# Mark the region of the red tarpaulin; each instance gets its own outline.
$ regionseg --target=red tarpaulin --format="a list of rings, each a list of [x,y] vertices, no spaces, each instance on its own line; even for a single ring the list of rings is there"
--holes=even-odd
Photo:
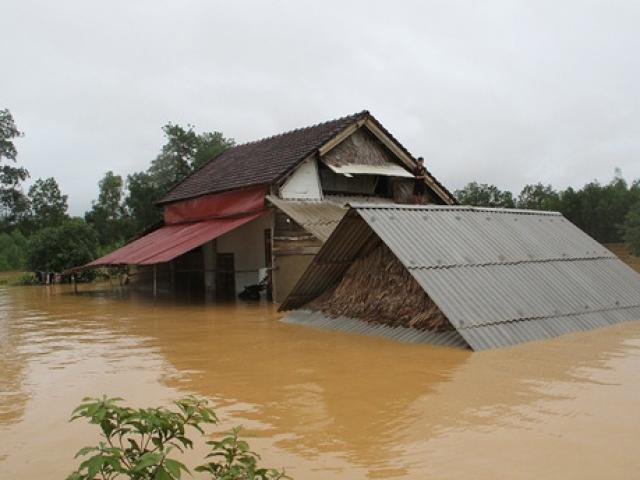
[[[164,209],[164,221],[166,225],[203,220],[214,218],[246,215],[265,209],[265,203],[266,185],[251,188],[203,196],[166,205]]]
[[[193,249],[269,212],[261,211],[253,214],[235,218],[225,218],[208,220],[197,222],[163,226],[153,232],[132,242],[113,252],[86,265],[85,267],[107,266],[131,264],[138,265],[147,265],[167,262]]]

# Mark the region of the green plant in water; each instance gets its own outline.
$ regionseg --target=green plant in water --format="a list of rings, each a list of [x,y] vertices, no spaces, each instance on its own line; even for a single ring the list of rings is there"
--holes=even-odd
[[[12,285],[18,286],[22,286],[35,285],[39,283],[36,277],[31,273],[23,273],[13,280]]]
[[[193,429],[204,435],[203,425],[217,423],[217,416],[207,405],[206,401],[190,397],[174,402],[177,412],[162,407],[136,409],[119,405],[122,399],[104,397],[100,399],[87,398],[74,410],[71,420],[83,418],[100,427],[102,440],[95,446],[82,448],[75,457],[87,457],[66,480],[110,480],[121,479],[144,480],[178,480],[188,469],[184,464],[169,456],[176,450],[183,452],[194,447],[186,428]],[[238,439],[238,429],[219,442],[206,442],[212,446],[212,451],[207,458],[216,458],[211,462],[196,468],[197,471],[210,473],[212,479],[237,480],[275,480],[289,478],[277,471],[258,468],[257,463],[259,456],[250,450],[247,443]]]
[[[228,480],[277,480],[290,479],[284,473],[274,469],[259,468],[256,462],[260,459],[259,455],[251,450],[247,442],[239,439],[240,428],[235,428],[230,432],[228,436],[219,441],[209,441],[206,443],[212,447],[212,451],[206,457],[212,459],[209,463],[195,468],[196,471],[209,473],[213,479]]]

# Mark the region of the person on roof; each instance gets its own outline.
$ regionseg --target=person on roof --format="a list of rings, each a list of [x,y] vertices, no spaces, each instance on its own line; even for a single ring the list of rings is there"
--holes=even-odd
[[[424,203],[424,196],[426,192],[426,185],[427,171],[424,165],[424,160],[422,156],[417,159],[417,164],[413,172],[415,178],[414,181],[413,195],[414,197],[414,203],[419,204]]]

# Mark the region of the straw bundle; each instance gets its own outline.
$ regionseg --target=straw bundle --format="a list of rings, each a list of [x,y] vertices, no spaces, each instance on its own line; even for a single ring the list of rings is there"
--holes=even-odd
[[[369,322],[397,326],[411,327],[422,330],[448,330],[452,328],[445,316],[390,250],[385,245],[381,244],[369,254],[355,260],[337,286],[309,303],[306,308],[320,311],[332,317],[343,316],[362,319]]]

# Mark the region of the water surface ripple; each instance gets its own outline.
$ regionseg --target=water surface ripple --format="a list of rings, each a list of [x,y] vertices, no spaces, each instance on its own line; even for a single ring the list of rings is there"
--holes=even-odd
[[[640,467],[640,321],[496,351],[478,353],[442,347],[403,344],[385,340],[280,323],[273,305],[215,305],[152,299],[117,290],[85,290],[76,296],[65,287],[0,287],[0,479],[64,478],[74,466],[74,452],[94,439],[93,429],[80,423],[67,423],[71,409],[85,396],[118,395],[138,406],[164,404],[190,393],[211,399],[223,421],[219,431],[241,423],[268,465],[283,467],[297,479],[439,478],[510,479],[636,478]],[[187,460],[194,464],[205,452],[197,449]]]

